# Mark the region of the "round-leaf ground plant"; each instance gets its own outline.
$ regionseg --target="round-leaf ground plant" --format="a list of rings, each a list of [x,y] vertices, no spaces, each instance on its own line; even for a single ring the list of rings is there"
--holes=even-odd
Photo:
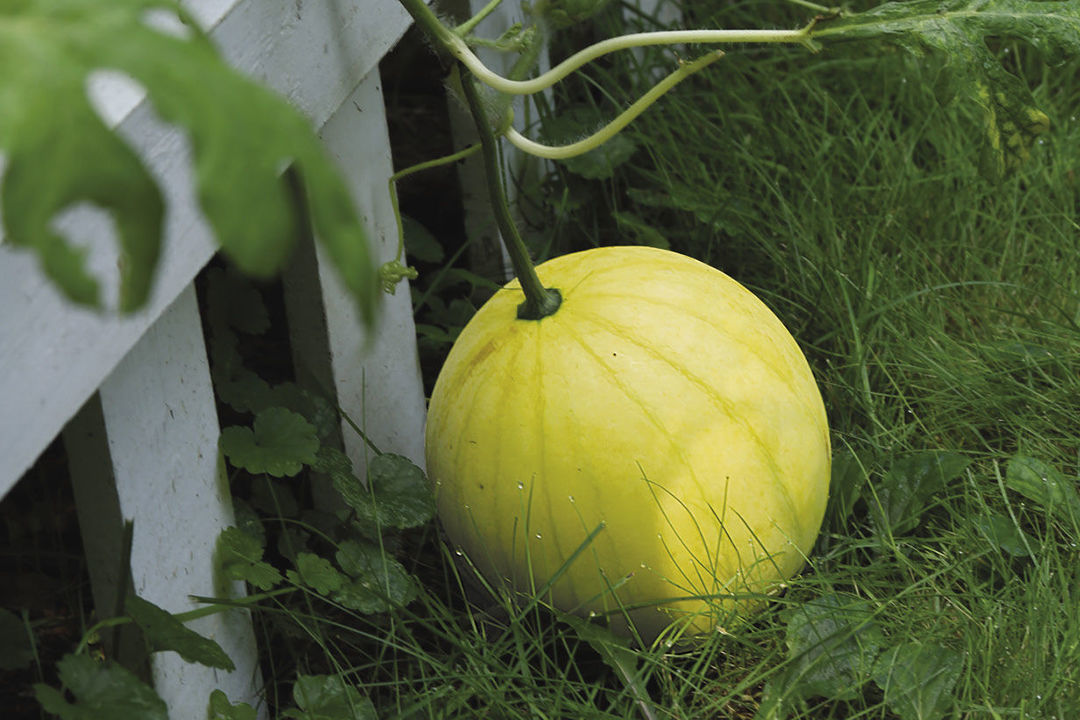
[[[684,636],[704,634],[762,607],[765,596],[801,569],[820,529],[828,494],[830,443],[823,401],[805,357],[779,319],[753,294],[717,269],[677,253],[646,247],[607,247],[561,256],[537,267],[541,282],[563,294],[559,310],[537,321],[516,317],[523,295],[517,280],[510,282],[479,310],[453,346],[431,396],[426,434],[426,460],[445,531],[489,580],[528,594],[540,590],[557,610],[582,614],[607,614],[616,630],[629,632],[628,618],[644,641],[649,642],[675,621]]]

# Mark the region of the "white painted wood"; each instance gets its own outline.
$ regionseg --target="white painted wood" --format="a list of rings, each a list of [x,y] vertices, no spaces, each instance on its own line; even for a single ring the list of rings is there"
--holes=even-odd
[[[145,159],[160,182],[168,203],[165,246],[153,295],[146,310],[125,319],[69,306],[42,275],[33,255],[0,244],[0,397],[6,398],[0,417],[0,498],[6,493],[143,334],[210,258],[216,246],[194,199],[188,147],[181,133],[156,121],[151,108],[138,93],[117,92],[105,98],[119,105],[107,114]],[[320,126],[406,29],[409,19],[395,0],[189,0],[187,4],[199,19],[208,23],[213,40],[239,69],[285,94]],[[105,270],[116,262],[110,226],[88,210],[69,212],[60,227],[77,235],[89,247],[94,267]]]
[[[199,607],[188,596],[240,596],[244,585],[215,578],[214,547],[220,531],[233,523],[231,496],[217,447],[219,429],[195,292],[190,284],[127,354],[101,386],[99,400],[70,427],[66,438],[79,518],[98,607],[114,608],[118,582],[122,521],[134,520],[131,566],[131,585],[136,594],[173,613]],[[260,705],[257,691],[261,684],[252,629],[246,612],[232,610],[188,623],[192,629],[219,642],[237,666],[232,673],[188,663],[172,652],[155,653],[150,660],[155,688],[167,703],[172,720],[204,719],[210,691],[219,687],[234,701]]]
[[[364,328],[355,307],[321,248],[303,248],[286,277],[286,297],[295,363],[300,381],[334,392],[337,402],[381,451],[402,454],[423,467],[425,400],[420,373],[408,281],[399,282],[393,295],[384,293],[374,333]],[[374,68],[323,127],[321,138],[347,178],[356,205],[365,218],[379,264],[397,258],[397,232],[386,181],[393,172],[379,71]],[[347,423],[342,425],[345,448],[362,478],[370,449]]]

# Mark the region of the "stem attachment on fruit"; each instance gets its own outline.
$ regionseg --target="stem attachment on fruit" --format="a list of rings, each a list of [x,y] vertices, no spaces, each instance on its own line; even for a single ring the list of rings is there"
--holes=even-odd
[[[554,313],[560,306],[562,299],[558,290],[546,288],[541,283],[522,239],[511,216],[503,186],[497,141],[472,76],[466,72],[462,72],[460,63],[455,69],[460,73],[461,86],[478,130],[490,199],[498,227],[511,260],[512,266],[525,294],[525,300],[518,308],[518,319],[538,320]]]

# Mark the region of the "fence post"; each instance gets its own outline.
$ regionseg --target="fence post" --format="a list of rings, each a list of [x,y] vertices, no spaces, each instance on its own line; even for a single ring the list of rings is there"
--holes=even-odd
[[[99,392],[65,429],[64,435],[96,607],[115,609],[121,562],[122,521],[134,520],[130,584],[137,595],[173,613],[197,608],[190,596],[236,596],[244,593],[242,584],[225,582],[215,574],[214,549],[220,531],[233,522],[231,497],[217,447],[219,429],[194,287],[189,285],[129,352],[100,387]],[[174,652],[155,653],[150,660],[155,689],[167,703],[171,720],[205,719],[210,691],[220,687],[232,701],[257,705],[261,683],[251,623],[243,611],[231,610],[189,623],[190,628],[217,641],[237,666],[231,673],[185,662]]]

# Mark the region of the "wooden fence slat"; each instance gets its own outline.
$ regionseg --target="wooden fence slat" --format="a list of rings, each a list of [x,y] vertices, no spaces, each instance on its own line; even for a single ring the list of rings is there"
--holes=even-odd
[[[195,293],[190,285],[129,352],[100,387],[100,403],[92,403],[68,428],[65,439],[96,604],[100,608],[114,609],[120,569],[121,521],[134,520],[131,577],[134,593],[173,613],[198,607],[188,596],[236,596],[243,593],[242,583],[226,583],[215,577],[214,550],[219,531],[233,522],[231,496],[218,451],[219,428]],[[258,705],[256,690],[261,686],[253,633],[247,613],[232,610],[190,622],[188,627],[219,642],[237,666],[232,673],[188,663],[172,652],[153,654],[151,666],[155,688],[168,704],[172,720],[205,719],[209,692],[219,687],[234,701]]]
[[[383,294],[374,333],[364,328],[355,307],[321,248],[302,248],[286,276],[286,300],[295,364],[299,380],[333,392],[341,408],[359,425],[381,451],[402,454],[423,467],[423,434],[426,403],[421,380],[408,282],[398,283],[394,294]],[[374,68],[323,127],[322,139],[344,173],[355,202],[366,222],[379,264],[396,258],[398,239],[386,181],[393,172],[379,71]],[[362,440],[347,424],[343,424],[344,445],[358,473],[363,477],[369,451]]]

